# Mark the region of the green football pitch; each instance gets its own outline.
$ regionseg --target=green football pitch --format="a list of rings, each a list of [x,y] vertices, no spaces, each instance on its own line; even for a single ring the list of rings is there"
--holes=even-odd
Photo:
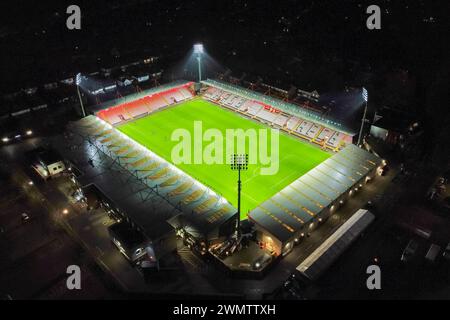
[[[119,130],[168,161],[172,163],[172,149],[180,142],[171,140],[173,131],[182,128],[188,130],[194,138],[194,121],[202,121],[203,132],[211,128],[219,129],[225,138],[225,129],[267,129],[267,126],[245,118],[238,114],[201,99],[195,99],[166,109],[118,127]],[[328,158],[330,154],[313,145],[307,143],[280,131],[279,140],[279,168],[277,173],[272,175],[260,175],[260,168],[269,165],[249,164],[248,170],[241,173],[242,187],[241,212],[241,219],[246,219],[247,213],[272,196],[289,184]],[[223,196],[237,208],[237,172],[231,171],[230,165],[224,164],[187,164],[183,163],[176,166]],[[270,134],[268,134],[268,153],[270,156]],[[204,147],[212,142],[203,142]]]

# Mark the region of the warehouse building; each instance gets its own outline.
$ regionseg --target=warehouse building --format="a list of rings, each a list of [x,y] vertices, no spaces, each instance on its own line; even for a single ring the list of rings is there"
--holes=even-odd
[[[373,221],[375,217],[369,210],[359,209],[340,227],[328,238],[310,255],[296,268],[297,272],[311,280],[315,280],[325,271],[329,268],[332,264],[360,235]]]
[[[261,245],[271,251],[276,255],[285,255],[291,251],[295,243],[315,229],[318,225],[332,214],[351,196],[377,175],[384,164],[384,161],[368,152],[351,144],[346,146],[343,150],[329,158],[289,185],[272,197],[257,207],[249,213],[249,219],[255,223],[257,231],[257,238]]]

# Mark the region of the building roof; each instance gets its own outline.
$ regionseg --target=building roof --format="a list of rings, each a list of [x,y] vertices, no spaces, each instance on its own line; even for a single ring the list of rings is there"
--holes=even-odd
[[[98,151],[86,140],[80,136],[74,135],[66,139],[61,136],[54,141],[54,146],[82,173],[77,179],[82,186],[87,186],[90,190],[94,189],[103,198],[130,219],[150,239],[157,239],[165,234],[172,229],[166,220],[175,215],[180,214],[179,210],[151,190],[128,171],[124,169],[108,155]],[[89,158],[94,162],[92,167],[88,162]]]
[[[108,229],[120,243],[128,249],[132,249],[134,247],[138,245],[142,245],[145,241],[145,237],[128,223],[124,221],[116,223],[108,227]]]
[[[329,237],[310,255],[297,267],[297,271],[298,271],[313,281],[334,262],[357,237],[375,218],[371,211],[360,209]]]
[[[63,159],[55,150],[51,149],[47,149],[42,147],[38,147],[38,148],[32,150],[27,153],[28,155],[29,156],[39,161],[43,162],[46,166],[59,162]]]
[[[138,143],[114,128],[106,122],[94,116],[89,116],[71,125],[71,131],[75,132],[83,141],[89,141],[89,150],[84,154],[101,154],[110,158],[113,163],[118,167],[117,171],[122,171],[125,177],[123,184],[117,187],[112,187],[107,174],[95,178],[95,184],[100,186],[115,202],[117,206],[138,222],[137,223],[144,228],[151,229],[158,228],[158,224],[154,220],[154,216],[161,216],[164,221],[182,212],[185,218],[198,227],[205,233],[219,226],[236,214],[237,210],[224,198]],[[143,192],[147,193],[147,204],[143,204],[138,191],[126,197],[123,194],[124,184],[134,184]],[[91,178],[81,177],[81,182],[90,183]],[[152,204],[148,209],[148,203]]]
[[[325,208],[331,206],[333,202],[350,189],[371,171],[381,163],[381,159],[374,155],[351,144],[342,150],[294,181],[272,197],[261,204],[249,213],[248,217],[282,242],[289,240],[304,226],[314,221],[316,216]]]

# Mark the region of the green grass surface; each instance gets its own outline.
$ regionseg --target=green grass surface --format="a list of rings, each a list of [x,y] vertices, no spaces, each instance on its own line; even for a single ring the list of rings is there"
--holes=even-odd
[[[267,129],[267,126],[245,118],[233,112],[222,108],[202,99],[196,99],[178,105],[126,124],[119,126],[119,130],[173,164],[171,158],[172,148],[179,143],[171,140],[172,131],[181,128],[189,130],[193,136],[194,121],[202,121],[203,132],[210,128],[217,128],[225,135],[225,129]],[[260,175],[261,164],[250,164],[248,170],[242,173],[242,189],[241,218],[245,219],[248,212],[323,161],[328,158],[330,154],[318,148],[280,131],[279,142],[279,171],[273,175]],[[237,172],[232,172],[228,164],[178,164],[177,167],[222,195],[237,207]],[[210,142],[203,142],[204,147]]]

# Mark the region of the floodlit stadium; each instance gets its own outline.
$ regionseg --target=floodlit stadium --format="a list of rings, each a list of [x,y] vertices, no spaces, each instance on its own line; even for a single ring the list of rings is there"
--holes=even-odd
[[[170,318],[206,318],[221,315],[257,317],[286,315],[288,301],[450,297],[450,114],[448,88],[450,75],[449,42],[439,38],[448,27],[440,1],[418,1],[340,2],[338,7],[333,1],[205,1],[100,0],[71,2],[45,1],[31,7],[19,1],[4,1],[1,40],[5,45],[0,62],[4,71],[0,88],[0,298],[4,300],[117,300],[124,299],[155,300],[158,308],[144,308],[146,314],[168,314]],[[301,310],[296,303],[293,316]]]
[[[222,81],[208,79],[201,82],[200,88],[193,82],[177,81],[104,104],[96,114],[84,118],[76,124],[79,130],[102,150],[113,157],[125,168],[183,212],[184,216],[172,218],[169,222],[175,229],[182,229],[191,234],[210,234],[213,229],[215,236],[202,238],[208,241],[229,233],[234,227],[233,217],[237,212],[237,177],[226,160],[222,163],[174,163],[172,153],[178,142],[171,135],[177,130],[183,130],[195,137],[195,122],[201,123],[201,130],[214,129],[226,136],[225,131],[231,129],[256,130],[274,128],[279,130],[279,166],[276,174],[266,175],[261,174],[261,163],[248,164],[248,170],[242,172],[242,194],[240,220],[248,219],[255,223],[258,231],[258,239],[270,251],[276,255],[288,253],[297,242],[331,214],[350,196],[374,177],[382,160],[352,144],[353,134],[334,121],[325,118],[311,110]],[[195,142],[189,142],[193,153],[197,152]],[[196,221],[194,228],[184,218]]]
[[[252,121],[203,99],[196,98],[176,105],[168,109],[134,121],[116,127],[122,132],[142,145],[156,153],[167,161],[171,162],[171,152],[177,143],[169,139],[171,133],[179,128],[186,129],[193,133],[193,122],[201,119],[204,131],[210,128],[219,129],[224,135],[227,128],[256,129],[264,128],[263,124]],[[283,133],[280,138],[280,161],[278,173],[274,175],[260,175],[260,165],[250,163],[248,171],[242,172],[242,181],[244,188],[242,192],[242,207],[241,219],[247,218],[247,213],[297,178],[305,173],[330,156],[330,154],[307,143]],[[183,164],[177,165],[180,169],[222,195],[235,206],[237,205],[236,186],[236,176],[230,172],[229,167],[223,164]]]

